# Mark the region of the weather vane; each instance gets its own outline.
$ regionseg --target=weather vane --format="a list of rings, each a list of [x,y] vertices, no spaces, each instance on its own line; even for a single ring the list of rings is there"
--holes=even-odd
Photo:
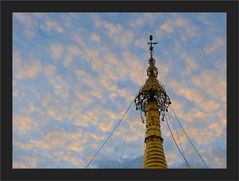
[[[150,49],[149,47],[151,58],[153,54],[153,47],[154,49],[153,44],[158,44],[158,42],[152,42],[153,38],[153,36],[151,34],[150,36],[149,39],[150,37],[150,42],[148,44],[150,45]]]

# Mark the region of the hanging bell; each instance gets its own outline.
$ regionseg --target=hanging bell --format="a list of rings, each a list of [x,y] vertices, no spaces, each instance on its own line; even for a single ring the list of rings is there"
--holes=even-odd
[[[141,120],[144,125],[145,122],[142,116],[142,111],[140,111]]]
[[[141,120],[144,125],[145,121],[144,120],[141,116]]]

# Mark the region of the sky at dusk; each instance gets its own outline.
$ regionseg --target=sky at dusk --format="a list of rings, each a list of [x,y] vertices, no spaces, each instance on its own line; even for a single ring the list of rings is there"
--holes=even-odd
[[[209,168],[226,168],[227,155],[226,140],[226,13],[221,13],[13,13],[13,20],[13,154],[13,168],[85,168],[96,152],[121,118],[143,84],[147,78],[146,72],[149,56],[148,43],[150,34],[154,35],[154,41],[158,42],[154,49],[154,55],[159,73],[158,78],[165,88],[172,102],[172,106],[185,130],[207,164]],[[143,168],[145,127],[140,118],[140,112],[135,110],[134,103],[125,118],[88,168]],[[188,168],[173,141],[165,121],[161,125],[162,136],[164,140],[163,144],[168,168]],[[192,168],[206,168],[198,156],[175,120],[171,126],[175,126],[188,162]],[[170,108],[166,116],[174,118]]]

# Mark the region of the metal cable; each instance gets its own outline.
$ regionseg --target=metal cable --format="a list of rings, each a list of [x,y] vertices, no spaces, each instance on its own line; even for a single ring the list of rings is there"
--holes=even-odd
[[[178,146],[176,141],[174,137],[168,122],[165,114],[165,119],[170,132],[174,142],[178,150],[182,156],[187,165],[187,166],[191,168],[191,167],[187,161],[185,157]]]
[[[128,138],[128,132],[129,134],[128,130],[129,132],[129,126],[130,128],[129,124],[132,117],[133,108],[130,113],[129,120],[129,122],[126,129],[127,129],[123,144],[123,146],[120,157],[119,166],[120,168],[121,166],[121,162],[124,151],[125,146],[127,138]]]
[[[170,106],[172,111],[173,111],[173,113],[181,127],[186,136],[193,147],[196,152],[199,156],[200,158],[207,168],[208,168],[207,164],[206,163],[196,148],[187,134],[180,122],[175,112],[176,111],[174,111],[172,106]]]
[[[176,132],[179,143],[179,144],[181,148],[182,152],[184,155],[185,157],[185,155],[181,142],[177,129],[175,128],[172,120],[170,115],[168,113],[169,123],[170,121],[173,128]]]
[[[112,131],[104,142],[94,155],[92,159],[90,161],[85,167],[85,168],[89,168],[88,167],[92,162],[101,150],[106,143],[110,138],[114,132],[120,124],[124,118],[126,114],[127,114],[135,99],[135,97],[130,104],[126,111],[122,117],[118,122],[114,129]]]

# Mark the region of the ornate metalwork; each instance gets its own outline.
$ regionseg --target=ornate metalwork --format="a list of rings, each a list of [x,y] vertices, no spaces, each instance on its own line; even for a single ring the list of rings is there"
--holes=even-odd
[[[155,60],[153,57],[153,44],[156,44],[156,42],[154,43],[152,42],[153,38],[151,34],[150,36],[150,40],[151,42],[147,44],[150,44],[150,57],[148,61],[149,65],[149,66],[147,69],[147,74],[148,78],[145,83],[143,87],[140,90],[136,98],[135,99],[136,110],[138,110],[138,109],[144,112],[145,112],[145,109],[147,101],[151,98],[155,99],[157,102],[159,111],[163,112],[167,111],[169,104],[171,104],[170,98],[169,97],[166,93],[166,92],[165,88],[161,85],[157,79],[158,73],[158,71],[155,65]]]
[[[159,111],[163,112],[168,111],[168,107],[171,103],[169,96],[167,95],[165,91],[163,91],[164,88],[159,83],[159,87],[156,89],[153,88],[153,86],[150,88],[145,88],[147,87],[151,87],[147,85],[142,87],[140,91],[135,100],[136,110],[138,110],[138,109],[144,112],[145,112],[145,109],[147,101],[151,98],[155,99],[157,101],[158,105],[158,107]]]

